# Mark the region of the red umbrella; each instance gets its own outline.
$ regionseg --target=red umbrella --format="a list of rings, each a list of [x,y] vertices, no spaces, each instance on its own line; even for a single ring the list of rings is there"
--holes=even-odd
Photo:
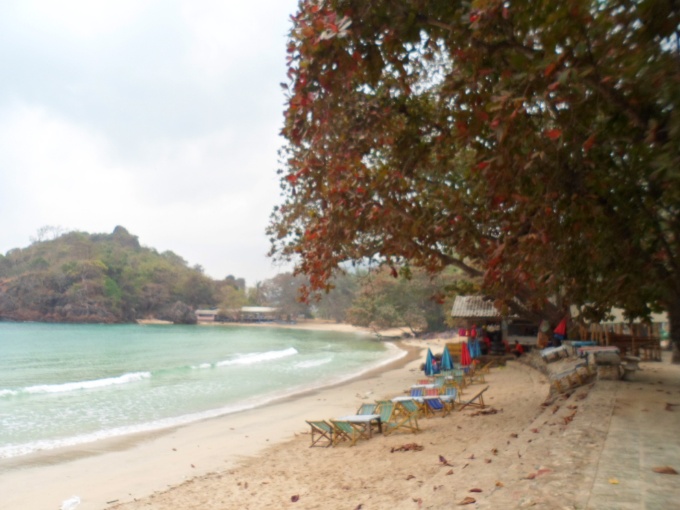
[[[470,365],[472,361],[467,342],[462,343],[460,362],[462,366],[468,366]]]

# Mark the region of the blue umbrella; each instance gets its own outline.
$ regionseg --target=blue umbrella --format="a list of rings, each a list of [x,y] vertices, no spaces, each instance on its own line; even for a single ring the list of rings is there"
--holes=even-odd
[[[445,346],[441,359],[441,369],[444,370],[452,370],[453,368],[453,363],[449,350]]]
[[[424,371],[426,376],[432,376],[436,373],[435,372],[433,361],[433,355],[430,349],[428,348],[425,365],[425,369]]]
[[[481,346],[479,341],[478,340],[474,340],[471,344],[470,354],[473,359],[481,357]]]

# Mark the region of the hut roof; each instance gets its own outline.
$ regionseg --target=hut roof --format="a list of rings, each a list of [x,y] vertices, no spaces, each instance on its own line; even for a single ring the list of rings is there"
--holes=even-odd
[[[501,315],[495,307],[492,300],[483,296],[456,296],[451,312],[451,316],[455,318],[477,318],[500,319]]]

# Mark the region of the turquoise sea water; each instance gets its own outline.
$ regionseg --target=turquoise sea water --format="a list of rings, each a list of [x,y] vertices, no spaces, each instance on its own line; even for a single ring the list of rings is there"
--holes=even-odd
[[[70,324],[0,323],[0,458],[14,457],[32,452],[142,431],[156,430],[263,405],[273,400],[344,380],[400,357],[403,353],[394,347],[354,334],[273,328],[131,325],[74,325]]]

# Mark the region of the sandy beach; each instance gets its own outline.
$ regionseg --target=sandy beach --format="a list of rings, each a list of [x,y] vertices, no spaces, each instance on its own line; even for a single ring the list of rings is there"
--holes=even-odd
[[[549,401],[549,383],[543,375],[520,362],[510,361],[506,366],[492,369],[485,382],[467,387],[463,400],[488,385],[485,411],[471,408],[450,415],[419,420],[420,433],[398,432],[385,436],[379,434],[352,447],[345,443],[333,448],[311,448],[308,420],[333,418],[355,412],[361,403],[403,394],[421,375],[419,368],[428,345],[439,352],[446,340],[408,340],[398,342],[408,355],[393,364],[355,380],[259,408],[158,433],[105,441],[1,461],[0,468],[0,509],[58,509],[68,499],[78,497],[77,510],[104,509],[128,510],[298,508],[400,509],[447,508],[466,502],[475,508],[599,508],[588,504],[615,406],[607,386],[588,385]],[[667,363],[655,363],[645,372],[651,377],[677,381],[677,368]],[[650,380],[649,388],[641,383],[638,399],[646,405],[657,389]]]

